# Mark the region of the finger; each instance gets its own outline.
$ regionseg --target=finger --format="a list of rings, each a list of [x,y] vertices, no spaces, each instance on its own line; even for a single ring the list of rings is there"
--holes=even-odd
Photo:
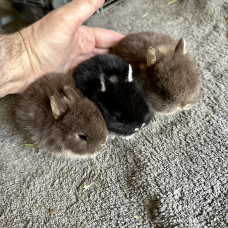
[[[99,8],[101,7],[104,2],[104,0],[74,0],[69,3],[51,12],[51,16],[53,19],[53,17],[58,21],[63,21],[61,22],[67,26],[72,26],[72,31],[73,29],[75,30],[85,21]]]
[[[108,30],[100,28],[91,28],[94,34],[96,44],[95,44],[97,48],[110,48],[114,46],[123,39],[124,35],[121,34],[117,32],[110,30]]]
[[[103,54],[107,54],[111,51],[110,50],[109,48],[97,48],[95,47],[92,53],[93,53],[93,55]]]

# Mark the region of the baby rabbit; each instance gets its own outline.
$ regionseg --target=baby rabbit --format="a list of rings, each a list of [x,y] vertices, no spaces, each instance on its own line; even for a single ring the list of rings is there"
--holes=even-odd
[[[177,44],[170,37],[166,35],[153,32],[139,32],[141,33],[129,34],[124,38],[113,48],[112,53],[116,54],[132,65],[133,69],[136,73],[137,78],[143,87],[154,110],[156,113],[171,114],[181,110],[189,109],[195,105],[201,98],[201,87],[198,73],[196,68],[186,52],[185,47],[185,40],[181,38]]]
[[[81,90],[83,94],[94,102],[100,110],[106,122],[108,129],[111,133],[111,136],[115,137],[116,135],[128,138],[134,135],[139,130],[148,125],[153,116],[153,113],[145,95],[141,87],[137,81],[133,76],[133,72],[131,66],[121,58],[114,55],[107,54],[105,55],[98,55],[81,63],[75,70],[73,74],[77,87]]]
[[[72,76],[58,73],[51,73],[41,78],[30,86],[25,92],[19,95],[15,109],[16,119],[19,126],[29,136],[33,143],[38,145],[39,147],[66,157],[80,157],[94,156],[99,153],[105,144],[108,132],[105,122],[98,108],[89,100],[82,95],[82,94],[75,86],[74,80]]]

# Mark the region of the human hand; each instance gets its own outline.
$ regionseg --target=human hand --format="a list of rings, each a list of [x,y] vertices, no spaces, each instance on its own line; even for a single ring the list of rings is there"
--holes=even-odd
[[[21,69],[16,72],[14,70],[13,80],[9,80],[5,88],[5,95],[9,93],[18,93],[23,91],[32,83],[40,77],[49,72],[53,71],[66,73],[76,67],[80,62],[97,54],[104,54],[109,52],[109,49],[122,39],[124,36],[116,32],[98,28],[91,28],[80,25],[88,18],[103,4],[104,0],[74,0],[66,5],[50,13],[39,21],[28,27],[23,29],[19,32],[23,41],[23,45],[26,51],[23,52],[24,59],[21,63]]]

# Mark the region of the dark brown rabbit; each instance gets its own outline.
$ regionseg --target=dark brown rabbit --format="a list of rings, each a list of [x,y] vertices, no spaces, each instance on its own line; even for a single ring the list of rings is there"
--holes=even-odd
[[[20,128],[24,130],[26,134],[32,141],[32,143],[36,144],[40,147],[54,153],[68,157],[78,157],[93,156],[100,152],[106,142],[108,131],[103,118],[99,110],[91,101],[84,97],[80,91],[76,88],[74,80],[72,76],[63,74],[51,73],[41,78],[30,86],[26,91],[18,96],[15,112],[17,121]]]
[[[144,89],[155,112],[166,114],[171,114],[181,110],[189,109],[195,105],[201,98],[201,86],[198,72],[194,64],[185,50],[185,40],[181,38],[177,44],[176,44],[173,39],[166,35],[153,32],[140,32],[142,33],[129,34],[113,48],[112,53],[116,54],[124,59],[132,65],[133,69],[136,73],[137,77]]]

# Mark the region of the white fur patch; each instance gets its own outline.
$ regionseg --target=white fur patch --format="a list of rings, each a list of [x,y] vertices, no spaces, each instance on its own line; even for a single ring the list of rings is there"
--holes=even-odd
[[[112,140],[116,138],[117,136],[118,138],[118,136],[110,133],[109,136],[110,139]]]
[[[139,129],[140,128],[135,128],[135,131],[138,131]]]
[[[104,77],[102,74],[100,78],[101,84],[101,91],[104,92],[106,91],[106,89],[104,81]]]
[[[128,78],[128,82],[132,82],[133,81],[132,68],[130,64],[129,63],[129,67]]]
[[[145,125],[145,124],[144,122],[141,127],[142,129]]]
[[[118,78],[116,76],[112,76],[111,78],[110,76],[110,81],[113,83],[118,83]]]
[[[133,138],[134,136],[134,134],[133,134],[129,136],[123,136],[123,138],[126,138],[124,139],[129,140]]]
[[[96,154],[92,155],[87,154],[83,155],[80,155],[75,153],[70,150],[65,150],[61,152],[60,155],[61,155],[68,158],[75,159],[85,159],[90,158],[96,156]]]
[[[134,137],[136,135],[134,134],[127,136],[119,135],[115,133],[111,132],[110,134],[109,132],[109,137],[110,139],[121,138],[129,140],[130,139]]]

